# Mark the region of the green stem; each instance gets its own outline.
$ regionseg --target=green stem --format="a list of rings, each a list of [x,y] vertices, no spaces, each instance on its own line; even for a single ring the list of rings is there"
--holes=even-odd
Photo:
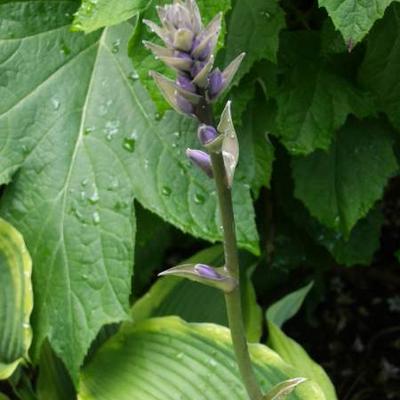
[[[224,242],[225,264],[231,275],[237,280],[238,284],[236,288],[231,292],[225,294],[226,307],[233,345],[240,373],[248,394],[251,400],[261,400],[263,396],[253,370],[250,358],[244,326],[241,300],[239,262],[235,229],[235,224],[231,190],[228,187],[226,183],[226,176],[223,158],[221,153],[212,153],[211,158],[214,176],[218,195],[218,199],[222,223]]]

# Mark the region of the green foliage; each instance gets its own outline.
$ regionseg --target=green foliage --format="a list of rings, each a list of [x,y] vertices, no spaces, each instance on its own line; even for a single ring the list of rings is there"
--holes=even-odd
[[[329,378],[323,369],[319,365],[315,363],[307,353],[297,342],[290,338],[281,330],[281,326],[298,312],[305,298],[312,287],[312,282],[306,286],[296,291],[291,293],[272,305],[271,305],[266,314],[269,334],[268,341],[268,345],[280,355],[282,359],[291,365],[299,371],[301,375],[317,383],[322,391],[322,396],[327,400],[337,400],[335,390]]]
[[[293,160],[293,170],[295,185],[295,195],[304,202],[312,214],[328,227],[341,232],[347,238],[357,221],[365,216],[382,194],[387,181],[397,170],[397,164],[392,146],[393,142],[388,131],[382,124],[378,124],[373,121],[366,121],[362,123],[351,120],[340,131],[335,142],[327,153],[319,151],[307,157],[297,158]]]
[[[0,380],[9,378],[22,360],[28,358],[28,352],[32,339],[32,333],[29,321],[33,306],[31,276],[32,262],[26,247],[22,236],[14,227],[4,220],[0,218],[0,275],[2,287],[0,298]]]
[[[175,396],[178,389],[180,395],[191,399],[208,398],[218,400],[226,399],[243,400],[246,396],[235,365],[230,339],[229,331],[225,328],[210,324],[188,324],[175,317],[166,317],[148,320],[125,328],[99,350],[94,358],[82,372],[79,400],[111,400],[118,399],[122,400],[136,398],[146,400]],[[263,345],[250,345],[257,376],[265,392],[284,379],[297,377],[297,371],[288,365],[274,352]],[[309,381],[298,387],[289,399],[294,400],[306,399],[321,400],[325,399],[316,383]]]

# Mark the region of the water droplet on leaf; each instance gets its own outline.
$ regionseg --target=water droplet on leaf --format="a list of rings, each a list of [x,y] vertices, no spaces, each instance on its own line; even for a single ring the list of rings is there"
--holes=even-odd
[[[114,53],[115,54],[119,52],[121,42],[120,39],[117,39],[117,40],[113,42],[111,50],[113,54]]]
[[[195,194],[194,198],[194,202],[197,204],[204,204],[205,201],[205,197],[203,195],[199,194]]]
[[[165,185],[162,189],[161,193],[163,194],[161,195],[167,196],[167,197],[171,195],[172,191],[171,188],[170,188],[166,186]]]
[[[97,225],[100,223],[100,215],[96,210],[92,215],[92,219],[94,224]]]
[[[93,132],[94,131],[94,127],[88,127],[84,129],[83,134],[83,135],[87,136]]]
[[[137,72],[135,71],[133,72],[131,72],[128,77],[129,79],[133,81],[137,81],[139,78],[139,76]]]

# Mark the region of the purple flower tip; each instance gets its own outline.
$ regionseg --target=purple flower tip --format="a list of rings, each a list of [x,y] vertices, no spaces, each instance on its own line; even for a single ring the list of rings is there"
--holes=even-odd
[[[176,82],[178,86],[187,91],[194,93],[196,92],[196,88],[194,84],[191,81],[191,79],[183,75],[179,75],[177,78]]]
[[[217,138],[218,134],[216,130],[213,126],[203,124],[199,126],[198,133],[198,137],[200,141],[203,145],[205,145],[211,142]]]
[[[209,79],[209,85],[208,92],[211,99],[216,97],[219,94],[223,87],[224,81],[223,83],[223,78],[222,74],[219,69],[216,69],[210,74]]]
[[[201,276],[208,279],[218,280],[222,278],[220,274],[213,269],[213,268],[207,265],[203,264],[197,264],[194,266],[194,270]]]

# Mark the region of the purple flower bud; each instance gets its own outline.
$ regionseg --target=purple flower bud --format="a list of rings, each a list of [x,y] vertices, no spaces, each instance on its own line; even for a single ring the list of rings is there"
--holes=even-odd
[[[193,40],[193,44],[191,49],[191,53],[193,56],[193,53],[197,55],[194,57],[199,60],[204,61],[208,59],[211,54],[212,47],[211,40],[206,43],[202,43],[199,37],[197,37],[197,38]],[[199,45],[203,45],[201,49],[199,49]]]
[[[213,126],[203,124],[199,126],[198,133],[198,137],[200,141],[203,145],[205,145],[211,142],[217,138],[218,134],[216,130]]]
[[[217,68],[210,74],[209,79],[209,85],[208,89],[209,97],[212,99],[216,97],[224,87],[224,83],[223,76],[219,69]]]
[[[196,92],[196,88],[194,84],[192,83],[191,79],[184,75],[179,75],[176,80],[177,85],[181,88],[187,91],[194,93]]]
[[[213,268],[207,265],[203,264],[197,264],[194,266],[194,270],[201,276],[208,279],[219,280],[224,278]]]
[[[197,166],[211,178],[212,178],[213,174],[210,156],[206,153],[202,151],[198,150],[187,149],[186,152],[187,157]]]
[[[176,94],[176,101],[177,105],[182,112],[190,115],[194,113],[194,108],[190,101],[185,98],[181,95],[177,93]]]

